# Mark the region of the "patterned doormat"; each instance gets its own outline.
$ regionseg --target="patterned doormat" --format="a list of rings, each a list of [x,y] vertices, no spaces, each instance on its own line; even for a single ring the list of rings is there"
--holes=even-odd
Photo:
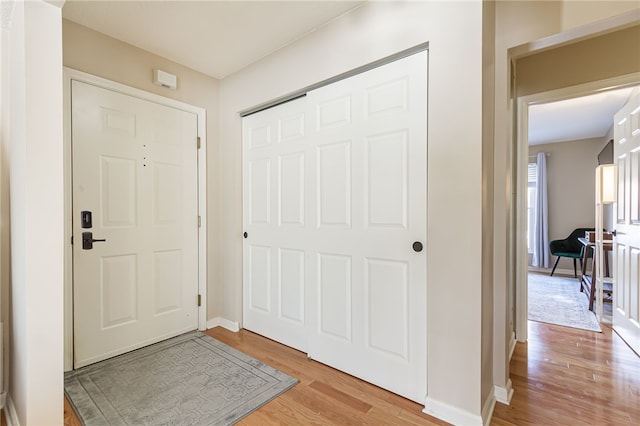
[[[594,313],[588,309],[589,300],[587,295],[579,290],[580,286],[578,278],[554,277],[533,273],[529,273],[528,278],[528,320],[548,323],[593,331],[601,332],[600,326]]]
[[[295,385],[297,380],[200,332],[192,332],[184,335],[79,369],[65,374],[65,392],[82,423],[89,426],[110,425],[231,425]]]

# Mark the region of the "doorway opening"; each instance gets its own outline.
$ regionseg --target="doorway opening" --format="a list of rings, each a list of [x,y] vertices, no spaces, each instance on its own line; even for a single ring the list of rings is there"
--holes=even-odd
[[[602,112],[603,119],[609,121],[610,130],[599,136],[583,137],[579,139],[571,138],[561,142],[552,140],[564,138],[559,132],[565,131],[562,119],[568,121],[581,105],[594,97],[601,104],[604,98],[619,98],[614,104],[625,101],[640,83],[638,73],[526,96],[518,98],[517,117],[517,195],[517,221],[521,238],[517,241],[516,290],[516,337],[518,341],[527,341],[527,322],[529,318],[529,272],[548,275],[556,257],[549,256],[546,264],[542,262],[532,265],[534,256],[530,249],[536,244],[531,239],[534,233],[529,234],[530,217],[534,215],[529,207],[531,195],[529,171],[535,154],[543,151],[548,162],[554,165],[554,176],[547,176],[548,187],[555,185],[548,198],[548,239],[542,244],[547,250],[549,241],[562,238],[576,228],[595,226],[594,174],[598,155],[612,136],[613,126],[613,115],[617,110],[614,105],[611,113]],[[555,273],[573,278],[574,272],[569,259],[563,259]],[[539,117],[540,110],[545,110],[561,121],[550,124]],[[605,212],[605,228],[612,227],[612,212]],[[575,288],[579,289],[581,273],[578,269]],[[589,177],[575,177],[576,170],[582,170],[581,174]],[[551,126],[558,134],[551,134],[546,130]],[[576,117],[569,127],[576,125]],[[565,119],[563,109],[567,109]],[[589,157],[591,162],[586,162]]]

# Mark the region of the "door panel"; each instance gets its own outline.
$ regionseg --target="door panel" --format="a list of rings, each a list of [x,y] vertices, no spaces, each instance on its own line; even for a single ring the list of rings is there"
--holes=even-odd
[[[320,229],[328,227],[350,228],[351,222],[351,141],[342,141],[318,147],[318,198],[317,202],[318,210],[318,225]]]
[[[407,360],[408,353],[408,320],[405,314],[408,310],[407,299],[409,287],[408,276],[409,266],[407,262],[403,262],[373,259],[365,259],[366,266],[365,287],[367,310],[367,343],[370,348]]]
[[[80,367],[197,328],[197,152],[196,147],[197,119],[194,114],[182,111],[77,81],[72,81],[73,228],[74,308],[74,368]],[[93,238],[107,241],[95,242],[91,250],[82,249],[82,232],[93,232]],[[82,229],[80,221],[81,211],[91,211],[93,227]]]
[[[243,327],[300,350],[306,351],[305,286],[311,271],[308,265],[304,242],[308,236],[309,216],[308,176],[311,149],[305,139],[308,128],[308,115],[302,106],[304,102],[298,100],[243,118],[243,175],[244,230],[247,236],[243,248]]]
[[[137,320],[137,313],[138,275],[137,266],[138,264],[136,255],[125,255],[121,256],[106,256],[101,259],[101,274],[100,279],[102,291],[102,303],[100,307],[104,315],[102,326],[106,328],[132,322]]]
[[[155,252],[153,261],[154,267],[154,273],[153,277],[155,298],[154,311],[154,315],[158,315],[172,312],[181,309],[179,304],[181,289],[181,273],[183,269],[183,258],[181,250],[168,250],[164,251]]]
[[[280,301],[280,316],[285,319],[304,325],[304,294],[305,272],[305,254],[303,250],[283,249],[279,249],[279,273],[278,278]]]
[[[624,108],[614,116],[614,154],[618,170],[616,231],[614,252],[615,256],[614,260],[616,273],[614,281],[613,304],[613,328],[635,352],[640,354],[640,222],[639,217],[640,203],[640,94],[633,95]]]
[[[244,327],[308,353],[310,357],[359,377],[416,401],[423,402],[426,395],[426,253],[412,250],[413,241],[426,242],[426,218],[427,56],[424,52],[307,93],[304,97],[243,118],[244,152],[244,222],[247,235],[244,246]]]
[[[271,313],[271,247],[267,247],[255,245],[251,245],[249,251],[250,273],[249,277],[250,287],[250,308],[262,311],[266,313]]]
[[[423,402],[426,395],[426,253],[413,251],[413,241],[425,243],[426,239],[427,56],[426,51],[307,93],[307,99],[313,109],[327,114],[316,114],[318,121],[310,138],[321,154],[328,152],[335,155],[320,158],[318,178],[319,227],[309,251],[317,253],[319,276],[317,291],[321,297],[318,306],[311,306],[308,318],[310,331],[308,354],[312,358],[364,379],[415,401]],[[331,176],[331,184],[325,183],[325,176]]]
[[[102,187],[101,213],[99,216],[102,220],[102,227],[113,227],[117,228],[125,226],[135,226],[136,210],[136,165],[134,160],[102,156],[100,168]]]
[[[366,158],[365,173],[366,187],[365,191],[367,214],[367,227],[397,227],[406,229],[408,208],[407,202],[408,180],[407,135],[404,131],[385,135],[378,135],[367,138],[365,142],[367,151]]]
[[[318,258],[318,278],[317,283],[318,295],[317,299],[318,305],[318,334],[350,342],[352,341],[351,325],[353,321],[352,304],[351,300],[352,290],[352,276],[351,257],[346,255],[319,253]]]
[[[251,184],[249,197],[250,221],[251,224],[263,224],[270,225],[271,195],[270,187],[271,175],[271,159],[260,158],[248,163]]]
[[[295,153],[290,155],[279,156],[279,173],[278,177],[280,206],[279,204],[279,223],[281,227],[286,225],[303,227],[305,224],[305,192],[304,188],[305,178],[305,157],[304,153]]]

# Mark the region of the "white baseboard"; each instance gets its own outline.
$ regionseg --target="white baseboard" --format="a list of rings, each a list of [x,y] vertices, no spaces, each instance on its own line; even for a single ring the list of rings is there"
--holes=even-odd
[[[483,405],[481,413],[482,420],[484,426],[489,426],[491,421],[496,402],[496,399],[493,392],[489,392],[489,393]]]
[[[20,426],[19,420],[17,414],[16,408],[14,404],[10,394],[7,394],[7,398],[5,408],[4,406],[5,415],[7,422],[7,426]]]
[[[207,321],[206,325],[207,329],[209,329],[220,326],[233,332],[238,332],[240,328],[238,322],[231,321],[221,317],[217,317]]]
[[[463,410],[433,399],[427,396],[425,403],[424,413],[445,421],[454,425],[477,426],[483,426],[485,424],[481,415],[475,415],[467,411]],[[489,396],[493,399],[493,395]]]
[[[503,404],[509,405],[514,391],[512,387],[512,383],[511,379],[509,379],[504,387],[500,386],[494,385],[494,392],[495,400]]]

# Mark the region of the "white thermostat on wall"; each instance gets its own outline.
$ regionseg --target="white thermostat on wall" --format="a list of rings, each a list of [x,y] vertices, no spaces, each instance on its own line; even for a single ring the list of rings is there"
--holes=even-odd
[[[163,71],[158,69],[153,69],[153,84],[161,86],[174,90],[177,88],[177,76]]]

